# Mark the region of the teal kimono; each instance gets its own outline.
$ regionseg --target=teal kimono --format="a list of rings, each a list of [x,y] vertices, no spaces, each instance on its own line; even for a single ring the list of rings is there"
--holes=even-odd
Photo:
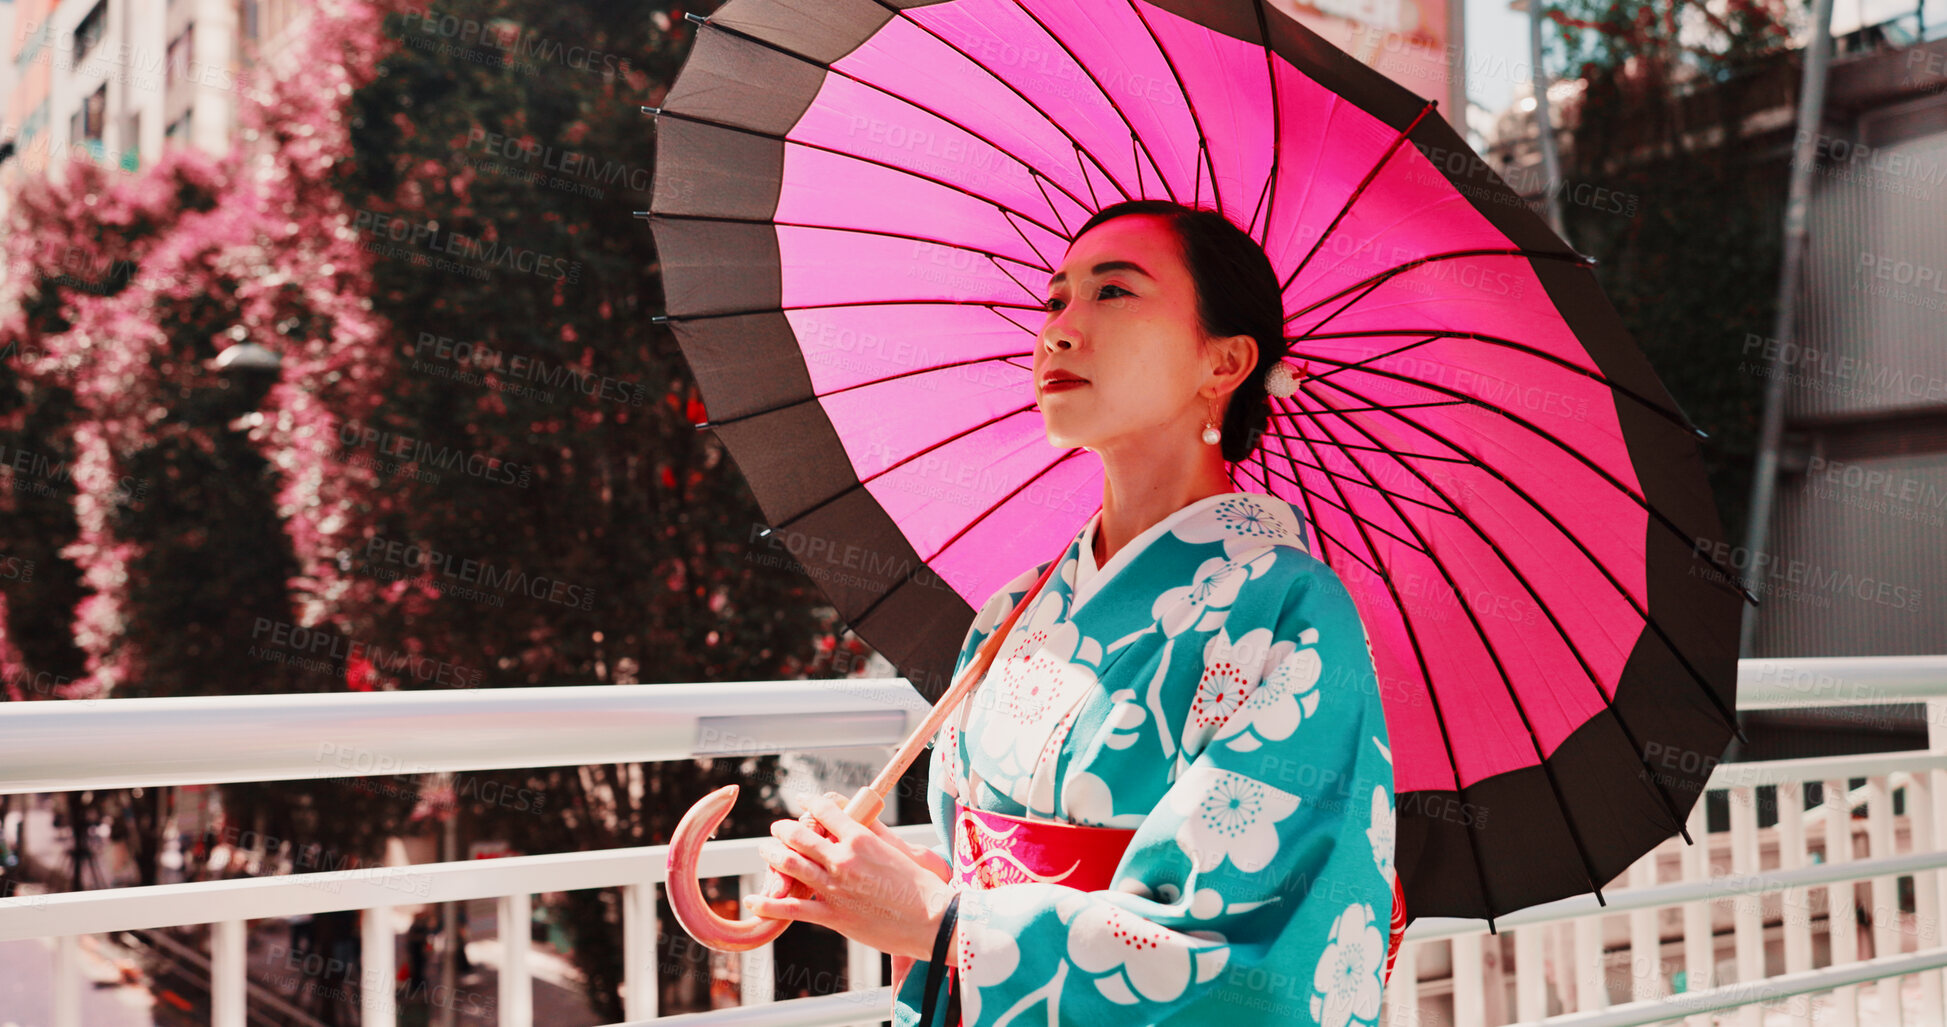
[[[1093,892],[1036,880],[960,892],[960,1018],[966,1026],[1302,1023],[1335,1027],[1377,1023],[1392,902],[1394,829],[1392,759],[1369,643],[1352,599],[1335,573],[1307,551],[1299,513],[1277,497],[1234,491],[1195,501],[1147,530],[1095,568],[1092,519],[1061,557],[1061,566],[1013,628],[984,680],[934,737],[927,799],[948,860],[955,802],[1009,815],[1136,830],[1114,871],[1114,887]],[[1043,571],[1046,563],[1022,573],[984,604],[963,643],[955,675]],[[916,960],[894,997],[895,1027],[917,1024],[929,964]],[[931,1022],[947,1024],[945,987]]]

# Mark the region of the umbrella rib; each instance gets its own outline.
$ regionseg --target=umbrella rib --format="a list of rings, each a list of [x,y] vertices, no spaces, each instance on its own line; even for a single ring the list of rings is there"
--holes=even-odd
[[[1034,409],[1031,403],[1013,410],[1005,412],[939,440],[836,492],[773,526],[772,530],[782,530],[842,497],[862,488],[886,474],[940,448],[1001,421]]]
[[[1433,677],[1411,617],[1390,573],[1384,569],[1385,561],[1366,533],[1367,521],[1355,516],[1352,521],[1367,549],[1373,556],[1378,578],[1386,584],[1389,596],[1399,614],[1401,626],[1406,633],[1416,663],[1419,667],[1441,736],[1442,745],[1453,777],[1455,793],[1464,797],[1466,793],[1453,749],[1453,741],[1433,681]],[[1464,831],[1483,900],[1491,914],[1494,905],[1475,830]],[[1323,463],[1322,455],[1310,439],[1301,435],[1298,439],[1318,462]],[[1286,440],[1280,439],[1280,445],[1288,459],[1297,462]],[[1349,506],[1350,500],[1335,482],[1328,482]],[[1352,552],[1340,543],[1341,551]]]
[[[1071,447],[1068,451],[1032,475],[999,501],[959,530],[931,556],[914,562],[889,587],[862,610],[856,618],[849,618],[850,622],[855,624],[866,619],[901,586],[908,582],[921,566],[928,566],[981,520],[1021,491],[1056,467],[1084,450]]]
[[[695,428],[717,428],[777,412],[854,390],[936,371],[1030,355],[1019,353],[1006,353],[916,368],[845,386],[822,393],[817,392],[770,407],[718,420],[696,423]]]
[[[1264,0],[1254,0],[1254,7],[1264,51],[1268,90],[1271,96],[1273,137],[1271,151],[1271,166],[1259,199],[1253,207],[1250,230],[1256,230],[1259,210],[1264,211],[1263,235],[1259,240],[1260,246],[1268,249],[1268,239],[1277,192],[1276,187],[1280,169],[1279,162],[1282,145],[1282,114],[1275,63]]]
[[[1361,516],[1347,506],[1335,503],[1324,497],[1323,493],[1317,493],[1293,479],[1287,478],[1280,474],[1280,480],[1289,481],[1303,491],[1309,494],[1315,494],[1322,503],[1345,514],[1352,519]],[[1424,551],[1418,543],[1400,536],[1396,533],[1376,523],[1368,521],[1369,526],[1405,546],[1430,557],[1432,554]],[[1387,491],[1374,485],[1374,490],[1383,492]],[[1301,463],[1293,457],[1291,461],[1295,464]],[[1277,473],[1269,471],[1269,466],[1266,462],[1266,470],[1270,473]],[[1440,512],[1452,512],[1434,508]],[[1346,480],[1357,481],[1347,476]]]
[[[1140,137],[1126,113],[1110,91],[1102,84],[1091,67],[1022,0],[1014,0],[1016,7],[1029,18],[1075,62],[1129,130],[1133,141],[1147,158],[1171,200],[1177,200],[1176,195],[1154,154]],[[1141,162],[1132,160],[1138,179],[1138,193],[1142,194],[1141,177]],[[1116,183],[1125,199],[1132,198],[1128,192]],[[1102,167],[1098,158],[1097,166]],[[889,0],[879,0],[885,4]]]
[[[1322,373],[1308,376],[1313,381],[1322,380],[1345,370],[1362,369],[1371,362],[1441,338],[1465,339],[1509,349],[1541,359],[1569,371],[1576,373],[1626,396],[1693,434],[1700,431],[1679,412],[1670,410],[1596,371],[1581,367],[1559,356],[1533,346],[1503,337],[1444,329],[1379,329],[1347,332],[1325,333],[1308,332],[1293,341],[1307,341],[1329,339],[1357,339],[1384,336],[1426,335],[1430,337],[1396,349],[1362,358],[1349,364],[1342,364]]]
[[[1391,278],[1425,265],[1467,257],[1488,256],[1520,257],[1530,259],[1550,259],[1586,267],[1590,260],[1577,254],[1561,254],[1515,247],[1486,247],[1429,254],[1389,267],[1292,312],[1284,318],[1286,324],[1341,297],[1358,291],[1349,301],[1303,333],[1309,335]]]
[[[1082,162],[1083,152],[1078,144],[1075,145],[1078,169],[1083,171],[1083,180],[1089,191],[1091,205],[1089,209],[1094,210],[1100,209],[1101,205],[1099,198],[1094,190],[1092,178],[1086,174],[1086,169]]]
[[[1055,185],[1057,189],[1067,195],[1071,195],[1057,183],[1054,183],[1033,166],[1024,164],[1028,171],[1030,180],[1034,182],[1044,201],[1055,215],[1062,227],[1061,235],[1072,240],[1073,233],[1069,230],[1064,217],[1048,195],[1044,180]],[[1091,201],[1095,201],[1092,182],[1084,175],[1085,184],[1089,185]],[[1078,204],[1079,198],[1075,198]],[[1095,209],[1092,205],[1089,209]]]
[[[1465,405],[1461,400],[1443,400],[1368,407],[1345,408],[1342,412],[1349,413],[1427,407],[1435,407]],[[1337,410],[1323,411],[1314,411],[1303,409],[1289,411],[1289,416],[1303,416],[1314,417],[1327,416],[1341,412]]]
[[[1003,218],[1035,255],[1042,261],[1044,265],[1048,263],[1048,259],[1033,242],[1029,240],[1014,221],[1010,211],[1004,206],[998,206],[1002,214]]]
[[[847,227],[768,219],[714,215],[662,213],[651,215],[656,218],[695,221],[719,222],[796,228],[864,235],[926,243],[986,256],[991,260],[1007,259],[1023,266],[1052,273],[1053,269],[1033,264],[977,247],[930,237],[879,229]],[[1033,290],[1023,290],[1033,296]]]
[[[1429,100],[1415,116],[1411,123],[1399,132],[1383,154],[1366,173],[1325,230],[1281,285],[1281,290],[1287,290],[1347,215],[1353,205],[1363,194],[1366,188],[1424,118],[1435,109],[1436,104]]]
[[[1121,192],[1125,199],[1131,198],[1127,189],[1109,170],[1102,160],[1081,144],[1068,130],[1037,103],[1028,97],[1015,85],[999,75],[981,61],[952,43],[930,27],[917,20],[908,9],[896,6],[888,0],[876,0],[880,4],[908,23],[932,36],[951,50],[960,54],[999,84],[1006,88],[1044,117],[1048,123],[1062,133],[1080,153],[1086,154],[1105,178]],[[1016,0],[1017,6],[1041,28],[1056,44],[1061,46],[1084,72],[1113,107],[1115,101],[1095,77],[1093,71],[1054,33],[1031,11],[1025,5]],[[1127,118],[1123,116],[1124,125],[1129,125]],[[1079,197],[1070,196],[1079,204]],[[1117,107],[1117,113],[1121,117],[1122,111]],[[1153,154],[1151,160],[1154,165]]]
[[[1695,541],[1684,533],[1680,527],[1657,507],[1625,486],[1606,470],[1573,447],[1519,415],[1499,405],[1435,383],[1375,368],[1363,368],[1362,373],[1383,376],[1449,395],[1497,414],[1547,440],[1607,481],[1611,486],[1634,501],[1656,520],[1679,538],[1695,546]],[[1468,452],[1418,421],[1401,414],[1393,413],[1406,423],[1463,453]],[[1736,585],[1738,591],[1749,594],[1728,568],[1719,563],[1714,555],[1705,552],[1711,563]],[[1371,400],[1343,385],[1327,383],[1332,387],[1370,404]],[[1339,361],[1313,354],[1310,358],[1335,363]],[[1390,407],[1385,412],[1394,413]]]
[[[1366,480],[1329,469],[1329,468],[1300,461],[1294,457],[1290,460],[1296,466],[1312,470],[1341,480],[1355,482],[1366,488],[1377,488]],[[1459,512],[1449,506],[1442,506],[1402,493],[1389,490],[1382,490],[1399,499],[1426,507],[1438,513],[1456,514]],[[1280,479],[1308,492],[1313,491],[1296,477],[1287,476],[1280,472],[1272,472],[1277,474]],[[1303,438],[1298,436],[1277,435],[1276,438]]]
[[[1350,547],[1320,525],[1312,501],[1314,495],[1323,495],[1299,485],[1305,510],[1306,523],[1316,535],[1338,546],[1356,563],[1376,576],[1383,574],[1378,568],[1358,556]],[[1255,463],[1260,473],[1254,484],[1261,484],[1264,494],[1276,496],[1277,491],[1271,483],[1269,475],[1274,473],[1260,454]],[[1236,485],[1239,470],[1249,467],[1253,460],[1230,465],[1231,484]],[[1323,562],[1323,558],[1314,553],[1315,557]]]
[[[1738,731],[1735,714],[1725,706],[1702,674],[1698,672],[1662,627],[1575,534],[1538,500],[1498,470],[1484,462],[1475,459],[1474,465],[1501,482],[1543,516],[1595,566],[1637,614],[1658,636],[1676,657],[1718,709],[1724,722]],[[1395,412],[1394,417],[1450,446],[1455,445],[1440,433]],[[1334,387],[1361,401],[1370,402],[1363,395],[1347,387],[1334,383]],[[1541,433],[1566,451],[1574,452],[1551,436]]]
[[[1389,350],[1367,356],[1351,363],[1334,367],[1322,373],[1305,375],[1311,380],[1322,380],[1344,371],[1359,368],[1373,361],[1396,355],[1416,347],[1436,341],[1443,336],[1462,334],[1436,331],[1417,341]],[[1363,337],[1369,335],[1382,334],[1377,332],[1346,333],[1329,336],[1320,336],[1310,332],[1296,338],[1292,341],[1307,341],[1318,338]],[[1417,332],[1384,333],[1387,334],[1422,334]]]
[[[1264,465],[1268,473],[1274,474],[1281,480],[1289,483],[1308,495],[1316,495],[1322,503],[1351,517],[1361,516],[1348,506],[1333,502],[1322,493],[1311,488],[1298,479],[1270,469],[1268,461]],[[1291,464],[1321,471],[1329,475],[1402,498],[1406,498],[1441,513],[1454,512],[1408,497],[1404,497],[1352,476],[1336,474],[1316,465],[1304,463],[1287,454]],[[1418,551],[1419,547],[1416,542],[1402,537],[1377,523],[1369,522],[1373,528],[1385,534],[1392,539]]]
[[[882,86],[866,81],[851,73],[823,64],[770,42],[733,28],[722,25],[713,20],[699,23],[699,27],[713,28],[752,42],[804,64],[841,77],[938,118],[945,122],[994,148],[997,152],[1005,154],[1025,166],[1025,162],[1021,160],[1006,148],[998,145],[977,131],[944,114],[914,100],[894,92]],[[1059,123],[1050,118],[1049,124],[1079,147],[1079,141]],[[1056,182],[1056,187],[1080,205],[1080,198],[1075,196]],[[1106,168],[1102,168],[1104,174],[1113,184],[1116,180],[1108,173]],[[1026,101],[1045,117],[1046,113],[1030,101]],[[1101,162],[1090,154],[1091,158],[1101,167]],[[960,52],[949,43],[948,47]],[[1008,83],[997,78],[1004,86]],[[879,0],[883,5],[887,0]],[[1120,190],[1120,183],[1115,183]]]
[[[1469,604],[1463,601],[1459,605],[1482,642],[1527,733],[1537,762],[1549,784],[1557,803],[1557,811],[1582,863],[1585,875],[1599,903],[1606,905],[1591,857],[1569,810],[1553,769],[1542,751],[1536,731],[1512,684],[1495,645]],[[1416,527],[1390,499],[1384,499],[1388,506],[1420,543],[1419,547],[1455,595],[1462,595],[1460,587]],[[1337,441],[1334,435],[1321,424],[1320,429],[1325,435],[1324,441]],[[1348,455],[1347,459],[1366,474],[1366,468]],[[1312,397],[1328,408],[1323,400]]]
[[[1209,163],[1212,180],[1214,206],[1221,211],[1223,207],[1219,186],[1213,163],[1209,162],[1206,144],[1207,137],[1202,127],[1200,118],[1184,84],[1179,70],[1135,0],[1127,0],[1130,9],[1140,20],[1163,62],[1169,69],[1192,120],[1198,136],[1199,148],[1198,170],[1200,175],[1203,165]]]
[[[1068,233],[1065,226],[1058,230],[1043,223],[1037,218],[991,197],[975,192],[963,185],[938,178],[923,172],[860,154],[821,144],[716,121],[665,108],[660,110],[659,116],[668,117],[823,152],[896,172],[952,190],[973,199],[992,204],[1003,212],[1014,215],[1052,234],[1067,237]],[[1044,199],[1052,210],[1056,210],[1044,191]],[[1035,169],[1023,164],[1032,176]]]
[[[1032,329],[1012,319],[998,310],[990,307],[996,315],[1000,317],[1011,325],[1030,335],[1038,338],[1039,334],[1038,330]],[[1031,356],[1031,353],[1023,355]]]
[[[1411,458],[1472,465],[1478,462],[1470,457],[1452,457],[1403,451],[1376,447],[1367,447],[1346,443],[1339,443],[1340,448],[1371,451],[1394,457]],[[1264,434],[1280,438],[1296,438],[1266,431]],[[1376,406],[1367,409],[1374,411],[1392,409],[1388,407]]]
[[[1638,761],[1646,772],[1645,778],[1651,791],[1670,819],[1673,830],[1689,840],[1687,828],[1660,784],[1656,782],[1657,773],[1648,764],[1636,735],[1602,689],[1595,672],[1547,602],[1499,545],[1482,527],[1464,512],[1454,500],[1430,478],[1411,466],[1401,463],[1401,467],[1410,473],[1432,492],[1448,503],[1454,514],[1490,548],[1541,609],[1586,676],[1598,699],[1612,714],[1628,739]],[[1351,418],[1343,418],[1344,423],[1369,441],[1377,443],[1378,439]]]

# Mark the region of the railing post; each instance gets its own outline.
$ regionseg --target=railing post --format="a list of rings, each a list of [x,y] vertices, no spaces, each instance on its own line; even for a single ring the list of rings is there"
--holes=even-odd
[[[1753,986],[1765,977],[1762,907],[1762,897],[1741,887],[1733,903],[1734,942],[1738,985]],[[1756,789],[1748,786],[1731,789],[1730,796],[1731,870],[1742,882],[1760,871]],[[1738,1010],[1740,1027],[1762,1027],[1763,1006],[1753,1003]]]
[[[1932,772],[1914,773],[1908,789],[1907,808],[1913,852],[1939,851],[1940,842],[1934,808],[1934,781]],[[1938,872],[1931,871],[1914,874],[1916,946],[1918,950],[1933,949],[1941,944]],[[1922,993],[1920,1019],[1923,1023],[1941,1020],[1943,1012],[1943,983],[1941,970],[1932,970],[1920,974]]]
[[[1931,843],[1937,846],[1947,846],[1947,770],[1936,770],[1929,773],[1931,799],[1930,816],[1933,827]],[[1947,930],[1941,926],[1947,923],[1947,872],[1936,872],[1923,876],[1931,885],[1934,901],[1920,907],[1924,914],[1932,917],[1936,945],[1947,938]],[[1929,744],[1930,753],[1947,754],[1947,700],[1933,699],[1926,703]],[[1940,1018],[1947,1014],[1939,1001],[1923,1008],[1923,1017]],[[1918,878],[1916,882],[1917,895],[1928,895],[1928,891],[1919,889]]]
[[[1588,916],[1575,920],[1573,926],[1574,950],[1574,964],[1579,970],[1577,985],[1577,1011],[1590,1011],[1608,1008],[1607,965],[1603,934],[1603,916]]]
[[[1712,902],[1691,902],[1682,907],[1686,993],[1706,990],[1714,985],[1715,947]],[[1693,805],[1688,821],[1688,830],[1693,842],[1682,849],[1682,879],[1687,882],[1706,881],[1711,875],[1711,839],[1708,832],[1707,795],[1705,791]],[[1689,1017],[1688,1027],[1712,1027],[1714,1020],[1708,1013]]]
[[[211,924],[211,1027],[246,1027],[246,969],[247,951],[246,922],[241,920],[226,920]]]
[[[882,978],[881,951],[869,945],[847,939],[847,991],[875,988],[887,983]]]
[[[658,885],[654,882],[642,882],[623,886],[622,892],[624,927],[624,1017],[630,1021],[650,1020],[658,1016],[660,980],[660,947],[658,913]]]
[[[1383,1027],[1420,1027],[1421,1008],[1417,964],[1421,943],[1402,939],[1391,976],[1387,982],[1382,1020]]]
[[[1783,889],[1780,897],[1781,927],[1783,938],[1785,974],[1810,971],[1813,967],[1810,890],[1802,886]],[[1804,868],[1809,862],[1804,816],[1804,790],[1801,782],[1790,781],[1777,784],[1778,829],[1781,870],[1790,871]],[[1787,1011],[1793,1022],[1804,1027],[1811,1027],[1811,995],[1797,995],[1788,1000]]]
[[[774,944],[769,943],[740,953],[740,1004],[746,1006],[765,1004],[775,1001]],[[739,896],[761,895],[768,879],[768,870],[742,875],[739,879]]]
[[[1896,878],[1881,875],[1871,881],[1873,958],[1894,955],[1901,951],[1900,933],[1896,924],[1900,915]],[[1869,857],[1875,860],[1895,856],[1890,790],[1885,776],[1875,776],[1867,779]],[[1900,977],[1881,978],[1876,985],[1881,1026],[1901,1024]]]
[[[1527,1023],[1547,1017],[1547,977],[1542,933],[1547,929],[1542,926],[1520,927],[1515,930],[1516,1011],[1517,1021]]]
[[[533,1027],[532,985],[528,956],[531,945],[531,896],[525,893],[499,897],[496,916],[502,947],[502,957],[499,969],[497,1027]],[[636,979],[627,974],[633,967],[625,966],[624,982],[633,991]],[[625,903],[625,922],[628,913]]]
[[[1643,1001],[1663,997],[1660,934],[1656,925],[1657,909],[1635,910],[1629,914],[1630,932],[1630,973],[1632,978],[1631,995],[1633,1001]],[[1632,888],[1645,888],[1657,884],[1657,862],[1661,845],[1651,850],[1630,867],[1628,884]]]
[[[1573,924],[1569,922],[1560,922],[1550,926],[1550,937],[1552,978],[1561,1000],[1562,1012],[1568,1012],[1579,1009],[1578,996],[1579,989]]]
[[[1484,978],[1482,954],[1482,935],[1478,933],[1467,933],[1452,938],[1452,972],[1454,1019],[1455,1027],[1483,1027],[1486,1023],[1484,1003]]]
[[[1828,931],[1832,966],[1854,963],[1859,960],[1855,899],[1855,881],[1837,881],[1828,886]],[[1849,862],[1852,858],[1852,839],[1850,801],[1848,782],[1842,779],[1824,782],[1825,859],[1827,863]],[[1846,986],[1833,990],[1832,1013],[1835,1027],[1857,1027],[1857,986]]]
[[[56,941],[53,968],[53,1027],[81,1027],[80,1008],[83,989],[83,979],[80,966],[79,937],[75,935],[62,935]]]
[[[364,909],[361,914],[361,968],[360,979],[361,1027],[396,1027],[397,1017],[395,991],[396,976],[395,935],[392,928],[393,906]],[[452,1001],[450,993],[445,1000]]]

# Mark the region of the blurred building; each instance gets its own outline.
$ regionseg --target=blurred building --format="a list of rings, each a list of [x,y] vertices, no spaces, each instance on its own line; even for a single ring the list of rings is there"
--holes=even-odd
[[[1740,375],[1785,379],[1785,429],[1768,546],[1771,564],[1757,569],[1738,563],[1761,597],[1752,657],[1947,654],[1947,5],[1843,0],[1834,7],[1832,55],[1807,221],[1808,242],[1790,346],[1771,338],[1772,324],[1727,323],[1719,341],[1740,353]],[[1753,744],[1739,759],[1926,747],[1926,726],[1919,706],[1753,713]],[[1746,106],[1735,144],[1752,191],[1774,198],[1780,220],[1796,135],[1803,49],[1734,83]],[[1532,198],[1545,188],[1530,95],[1492,117],[1487,154],[1515,190]],[[1717,145],[1711,79],[1695,74],[1675,84],[1672,104],[1703,150]],[[1571,154],[1579,83],[1568,81],[1549,89],[1560,147]]]
[[[12,22],[7,53],[5,138],[14,148],[0,169],[0,193],[11,194],[26,177],[58,172],[68,160],[79,160],[132,172],[156,160],[168,147],[193,145],[215,154],[227,150],[237,133],[239,109],[250,70],[262,61],[277,60],[300,33],[309,11],[303,0],[12,0]]]

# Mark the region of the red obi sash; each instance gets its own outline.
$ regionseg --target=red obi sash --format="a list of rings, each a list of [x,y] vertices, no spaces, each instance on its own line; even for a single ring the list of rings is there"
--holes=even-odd
[[[1136,830],[1079,825],[1026,818],[967,807],[955,802],[952,861],[955,884],[985,891],[1006,884],[1033,882],[1056,883],[1086,891],[1109,889],[1113,873]],[[1407,922],[1402,885],[1396,873],[1392,887],[1392,912],[1381,986],[1388,984]],[[958,984],[949,973],[949,989]]]
[[[1035,820],[963,806],[955,802],[953,864],[956,884],[986,890],[1007,884],[1033,882],[1056,883],[1086,891],[1106,889],[1135,830],[1079,825],[1043,820]]]

